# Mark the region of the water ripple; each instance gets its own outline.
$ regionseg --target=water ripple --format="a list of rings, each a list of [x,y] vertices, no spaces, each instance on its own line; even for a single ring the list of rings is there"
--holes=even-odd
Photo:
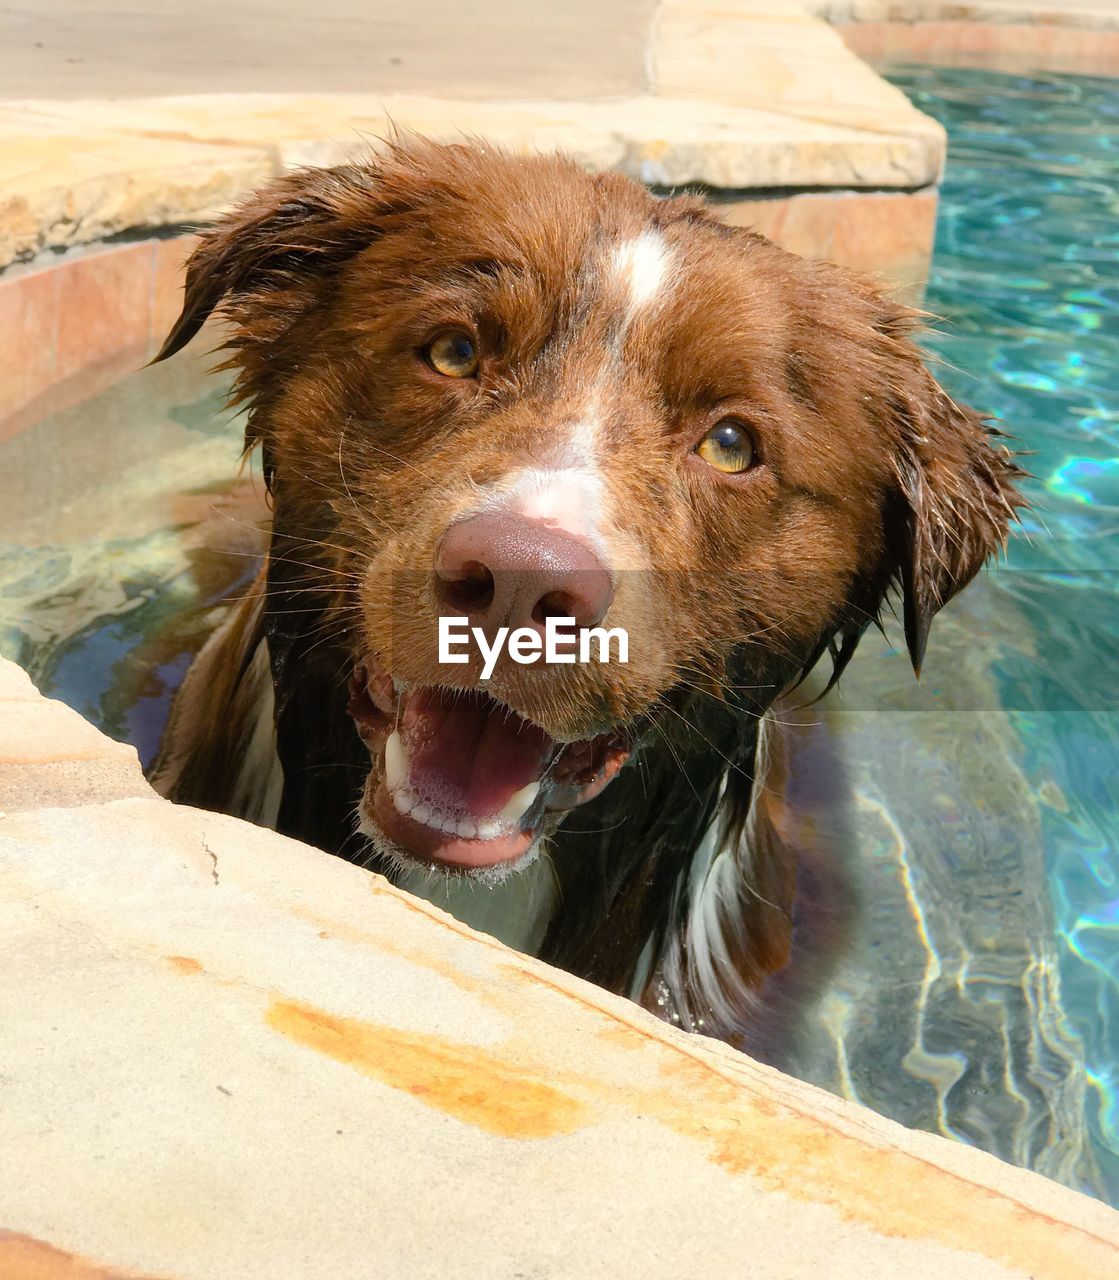
[[[1119,81],[1090,77],[1005,75],[967,70],[899,68],[890,76],[923,110],[943,121],[949,133],[949,162],[940,204],[937,249],[927,306],[950,320],[953,336],[936,336],[930,345],[954,365],[944,376],[957,393],[997,412],[1030,452],[1032,513],[1026,522],[1032,537],[1014,542],[1007,571],[989,579],[991,616],[1017,617],[1025,631],[1011,643],[990,628],[969,635],[970,646],[981,646],[1007,718],[998,748],[1019,767],[1035,799],[1042,843],[1041,887],[1049,890],[1061,996],[1049,1009],[1087,1084],[1083,1113],[1064,1122],[1086,1126],[1109,1198],[1119,1203],[1119,592],[1119,132]]]

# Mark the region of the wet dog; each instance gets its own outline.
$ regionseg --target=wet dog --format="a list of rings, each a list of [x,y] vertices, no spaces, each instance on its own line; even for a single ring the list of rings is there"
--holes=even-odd
[[[768,709],[828,654],[835,679],[896,588],[913,666],[919,670],[932,618],[1003,542],[1018,503],[1015,462],[995,431],[940,389],[912,340],[918,316],[837,268],[798,259],[751,231],[725,226],[696,198],[658,199],[620,175],[590,175],[561,158],[514,158],[489,148],[407,142],[360,164],[281,177],[205,235],[189,262],[183,310],[158,359],[179,352],[216,308],[227,318],[248,449],[259,447],[273,510],[269,550],[254,589],[207,644],[181,689],[154,780],[171,797],[259,820],[411,884],[450,873],[509,912],[508,883],[543,858],[552,888],[521,928],[496,929],[553,962],[714,1034],[732,1034],[759,983],[786,960],[797,868],[758,803],[770,753]],[[542,634],[558,618],[576,634],[610,628],[628,637],[628,662],[516,662],[504,652],[484,675],[481,653],[440,660],[440,619],[462,618],[486,638],[507,629]]]

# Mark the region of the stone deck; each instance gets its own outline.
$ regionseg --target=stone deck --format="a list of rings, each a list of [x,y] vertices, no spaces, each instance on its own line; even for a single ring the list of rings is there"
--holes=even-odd
[[[169,804],[148,791],[131,750],[104,738],[61,705],[41,698],[20,669],[0,660],[0,930],[5,978],[0,989],[0,1276],[5,1280],[274,1280],[330,1276],[759,1277],[919,1276],[927,1280],[1105,1276],[1119,1269],[1119,1213],[972,1149],[908,1130],[703,1039],[674,1030],[625,1001],[505,948],[352,865],[240,821]]]
[[[944,132],[849,50],[833,27],[787,0],[630,0],[610,8],[582,0],[538,19],[512,0],[501,0],[451,42],[432,40],[432,26],[451,28],[460,10],[444,3],[408,19],[389,0],[329,0],[313,56],[300,60],[311,34],[303,7],[270,3],[267,30],[252,27],[253,6],[177,3],[110,10],[79,0],[0,12],[0,85],[35,87],[38,97],[0,101],[0,441],[142,362],[177,313],[182,263],[191,242],[148,239],[203,224],[265,180],[296,164],[330,164],[362,153],[397,126],[448,140],[477,135],[519,150],[565,149],[591,169],[617,169],[659,188],[695,184],[709,191],[729,221],[754,227],[795,251],[875,275],[889,292],[918,298],[931,258]],[[155,49],[175,48],[163,85],[190,92],[151,98]],[[579,40],[594,51],[574,80],[563,69]],[[507,22],[495,72],[494,15]],[[115,45],[128,18],[127,55]]]
[[[642,181],[663,185],[697,183],[736,193],[800,189],[915,191],[935,185],[944,160],[944,132],[851,53],[831,26],[785,0],[629,0],[621,9],[580,0],[546,21],[511,0],[485,8],[489,16],[455,31],[456,7],[443,4],[409,21],[387,0],[361,5],[328,3],[313,57],[302,11],[282,4],[253,46],[239,6],[178,3],[160,7],[158,22],[142,5],[114,12],[72,2],[0,13],[0,79],[9,100],[0,103],[0,267],[44,252],[144,229],[202,222],[253,186],[292,163],[334,161],[361,149],[396,125],[449,139],[475,133],[520,149],[566,148],[591,168],[619,168]],[[122,14],[131,22],[127,67],[111,43]],[[144,41],[176,55],[159,60],[160,97]],[[580,45],[578,78],[559,73],[575,43]],[[67,39],[77,51],[70,62],[49,61]],[[50,37],[40,10],[67,19]],[[494,14],[507,18],[501,42],[494,46]],[[93,98],[90,63],[100,68]],[[376,50],[402,49],[378,60]]]

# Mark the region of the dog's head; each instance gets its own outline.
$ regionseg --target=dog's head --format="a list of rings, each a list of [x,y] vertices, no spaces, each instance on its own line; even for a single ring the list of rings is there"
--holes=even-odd
[[[516,865],[570,810],[599,794],[682,691],[697,690],[756,715],[830,647],[841,665],[895,583],[901,588],[909,654],[919,668],[931,619],[1003,541],[1017,501],[1012,458],[975,413],[951,401],[928,373],[911,338],[916,316],[840,270],[795,258],[760,236],[723,225],[695,199],[657,199],[619,175],[590,176],[561,158],[516,159],[484,146],[395,145],[368,164],[298,172],[277,181],[206,235],[189,264],[184,310],[160,357],[180,349],[219,304],[230,318],[240,394],[249,406],[248,444],[260,443],[275,504],[273,607],[284,610],[284,590],[312,603],[324,643],[342,647],[352,668],[350,711],[373,759],[360,810],[363,829],[381,850],[469,870]],[[439,662],[439,617],[465,617],[492,641],[501,626],[543,632],[550,616],[627,633],[628,663],[519,663],[504,655],[484,681],[480,651],[464,648],[465,663]]]

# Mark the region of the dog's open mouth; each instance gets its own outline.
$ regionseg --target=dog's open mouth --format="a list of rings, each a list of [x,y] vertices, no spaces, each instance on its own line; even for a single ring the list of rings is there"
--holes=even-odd
[[[596,797],[626,763],[631,748],[616,730],[573,742],[561,742],[484,692],[428,686],[400,690],[384,671],[359,663],[351,678],[348,710],[375,766],[361,802],[361,829],[388,842],[398,854],[464,871],[511,865],[523,858],[563,812]]]

